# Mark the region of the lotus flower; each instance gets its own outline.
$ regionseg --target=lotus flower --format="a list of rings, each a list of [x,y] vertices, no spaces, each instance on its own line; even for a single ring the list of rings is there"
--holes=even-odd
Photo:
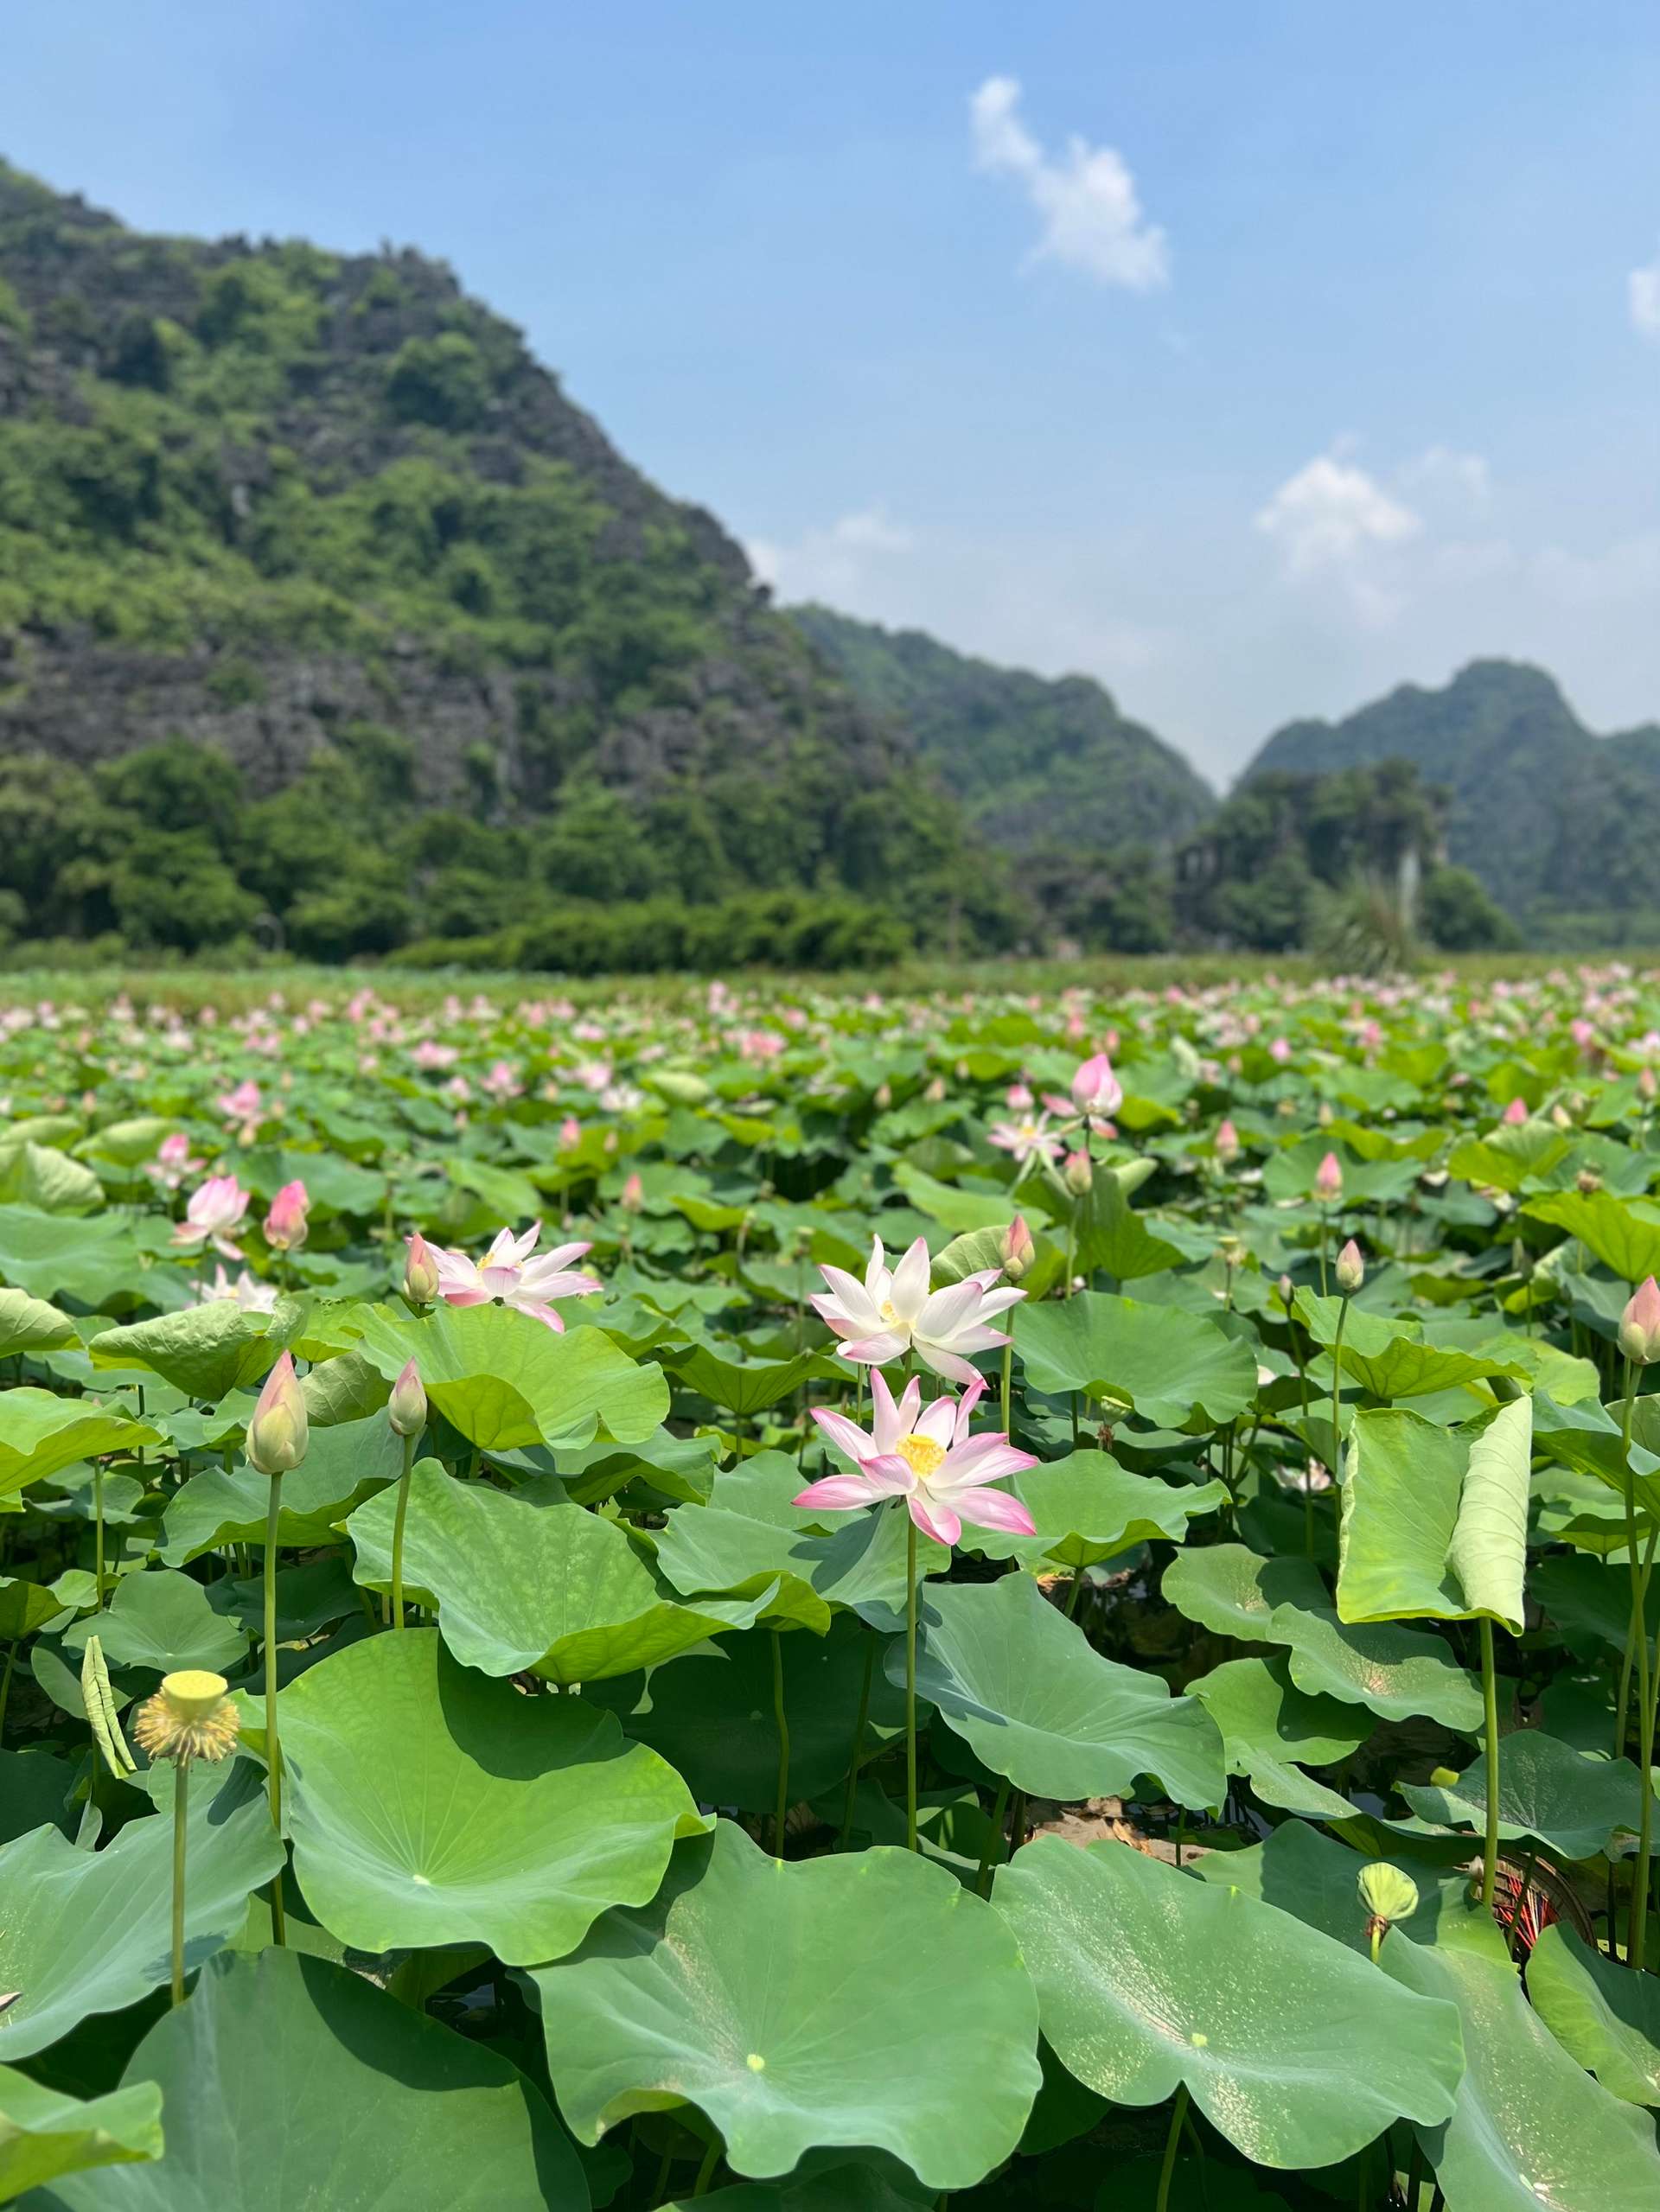
[[[244,1266],[233,1282],[228,1276],[222,1263],[218,1264],[212,1282],[199,1281],[193,1284],[199,1304],[233,1301],[243,1313],[270,1313],[275,1310],[278,1296],[278,1285],[258,1282]]]
[[[1011,1153],[1024,1170],[1038,1160],[1051,1163],[1063,1149],[1059,1137],[1049,1132],[1049,1115],[1044,1112],[1034,1115],[1028,1113],[1017,1121],[1001,1121],[991,1125],[986,1135],[991,1145]]]
[[[532,1258],[541,1231],[540,1220],[517,1239],[509,1227],[501,1229],[481,1264],[463,1253],[440,1247],[430,1248],[437,1265],[437,1294],[447,1304],[467,1307],[496,1300],[530,1314],[558,1332],[565,1326],[552,1308],[552,1300],[596,1292],[602,1287],[597,1278],[574,1271],[569,1265],[591,1249],[589,1241],[567,1243],[540,1257]]]
[[[432,1251],[418,1230],[406,1240],[406,1259],[403,1285],[403,1295],[413,1304],[422,1306],[431,1303],[439,1296],[440,1272]]]
[[[1329,1151],[1322,1158],[1316,1171],[1313,1182],[1313,1193],[1317,1202],[1323,1206],[1331,1205],[1341,1198],[1343,1188],[1343,1176],[1341,1164],[1335,1153]]]
[[[265,1238],[273,1250],[284,1253],[299,1248],[307,1240],[309,1196],[304,1182],[297,1179],[283,1186],[274,1196],[263,1226]]]
[[[1080,1065],[1074,1075],[1071,1087],[1072,1102],[1079,1112],[1088,1117],[1105,1118],[1115,1112],[1122,1102],[1122,1088],[1114,1074],[1108,1054],[1100,1051]]]
[[[970,1386],[980,1380],[967,1355],[1001,1347],[1010,1340],[986,1324],[1025,1295],[1017,1286],[995,1287],[1000,1269],[986,1269],[939,1291],[929,1291],[929,1260],[925,1240],[919,1236],[890,1272],[879,1236],[872,1238],[872,1253],[863,1284],[845,1271],[826,1265],[820,1270],[830,1292],[814,1296],[810,1303],[840,1340],[840,1355],[855,1363],[876,1367],[912,1350],[933,1373]]]
[[[920,1382],[912,1377],[897,1404],[879,1371],[872,1374],[873,1420],[872,1434],[838,1412],[814,1408],[813,1417],[838,1455],[853,1463],[854,1473],[822,1477],[795,1497],[794,1504],[810,1510],[849,1511],[903,1497],[912,1520],[923,1533],[948,1546],[957,1544],[965,1523],[1030,1536],[1036,1528],[1027,1508],[1010,1494],[985,1487],[1038,1463],[1033,1456],[1012,1447],[1005,1433],[969,1434],[970,1418],[986,1386],[978,1376],[959,1399],[944,1394],[922,1410]]]
[[[249,1463],[266,1476],[279,1476],[298,1465],[305,1457],[309,1443],[309,1421],[306,1403],[295,1371],[291,1354],[285,1350],[269,1373],[247,1427],[244,1449]]]
[[[159,1146],[156,1159],[145,1164],[145,1172],[160,1185],[170,1190],[176,1190],[187,1176],[198,1172],[203,1165],[203,1159],[191,1155],[189,1137],[182,1131],[175,1131],[165,1138]]]
[[[206,1242],[227,1258],[241,1259],[242,1249],[233,1240],[233,1233],[246,1216],[250,1195],[243,1189],[233,1175],[209,1177],[192,1195],[188,1204],[186,1219],[174,1227],[173,1243],[186,1249],[200,1249]]]
[[[1648,1365],[1660,1359],[1660,1287],[1651,1275],[1646,1278],[1625,1308],[1618,1329],[1618,1341],[1624,1355],[1638,1365]]]

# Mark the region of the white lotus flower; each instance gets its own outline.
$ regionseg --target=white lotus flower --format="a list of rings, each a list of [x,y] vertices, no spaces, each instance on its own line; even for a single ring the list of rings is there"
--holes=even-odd
[[[542,1228],[540,1219],[520,1238],[504,1226],[479,1264],[463,1253],[435,1246],[430,1248],[438,1266],[438,1297],[452,1306],[465,1307],[497,1300],[527,1312],[559,1332],[565,1326],[552,1307],[552,1300],[597,1292],[603,1286],[596,1278],[573,1270],[570,1264],[591,1249],[588,1241],[570,1242],[539,1257],[532,1258]]]
[[[1010,1284],[996,1289],[1000,1269],[984,1269],[935,1292],[929,1290],[929,1259],[925,1240],[919,1236],[891,1272],[879,1236],[873,1236],[871,1259],[862,1284],[846,1271],[827,1265],[820,1270],[830,1289],[809,1302],[840,1341],[838,1349],[850,1362],[878,1367],[911,1350],[933,1373],[967,1385],[980,1380],[967,1355],[1006,1345],[1008,1337],[986,1325],[1025,1295]]]

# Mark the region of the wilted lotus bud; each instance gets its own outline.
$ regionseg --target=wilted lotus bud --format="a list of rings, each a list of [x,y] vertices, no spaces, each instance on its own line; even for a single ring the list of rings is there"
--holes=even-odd
[[[400,1372],[393,1385],[388,1405],[389,1421],[393,1431],[401,1437],[419,1437],[427,1424],[428,1403],[416,1361],[412,1357]]]
[[[643,1209],[645,1198],[642,1178],[637,1170],[627,1176],[620,1195],[619,1202],[622,1209],[630,1214],[638,1214]]]
[[[1531,1262],[1528,1246],[1523,1238],[1517,1237],[1512,1240],[1511,1258],[1512,1272],[1518,1276],[1526,1276],[1531,1273]]]
[[[1644,1280],[1627,1304],[1622,1315],[1618,1333],[1618,1344],[1625,1355],[1637,1364],[1648,1365],[1660,1359],[1660,1288],[1652,1274]]]
[[[1011,1284],[1018,1282],[1030,1269],[1036,1257],[1034,1240],[1023,1215],[1017,1214],[1004,1233],[1000,1246],[1000,1259],[1003,1273]]]
[[[1224,1119],[1218,1125],[1214,1137],[1214,1147],[1216,1158],[1224,1166],[1231,1164],[1239,1156],[1242,1149],[1237,1132],[1230,1119]]]
[[[1342,1195],[1343,1180],[1341,1164],[1334,1152],[1328,1151],[1320,1161],[1314,1177],[1313,1189],[1316,1199],[1322,1205],[1329,1206],[1337,1202]]]
[[[1582,1195],[1590,1195],[1601,1189],[1603,1186],[1602,1175],[1594,1168],[1586,1167],[1578,1171],[1575,1180],[1576,1189]]]
[[[403,1285],[403,1294],[412,1304],[421,1305],[431,1304],[437,1297],[439,1281],[437,1264],[421,1233],[416,1231],[407,1240],[406,1259]]]
[[[274,1477],[292,1470],[303,1459],[309,1444],[309,1425],[306,1406],[290,1353],[284,1351],[267,1378],[247,1428],[245,1448],[248,1462],[260,1473]]]
[[[1109,1058],[1105,1052],[1099,1052],[1080,1064],[1071,1082],[1072,1101],[1079,1112],[1086,1114],[1109,1115],[1115,1112],[1122,1101],[1122,1090],[1113,1072]]]
[[[1364,1279],[1364,1261],[1357,1243],[1352,1237],[1345,1244],[1338,1253],[1335,1265],[1335,1278],[1339,1291],[1344,1297],[1352,1297],[1361,1289]]]
[[[136,1764],[123,1736],[99,1636],[88,1635],[83,1652],[80,1684],[90,1729],[108,1767],[118,1780],[135,1771]]]
[[[1063,1165],[1063,1179],[1069,1192],[1080,1199],[1092,1189],[1094,1176],[1093,1165],[1087,1152],[1076,1150],[1067,1155]]]
[[[211,1672],[192,1669],[170,1673],[163,1678],[159,1690],[141,1705],[134,1720],[134,1738],[152,1760],[169,1759],[182,1765],[198,1758],[217,1763],[234,1749],[239,1728],[239,1716],[224,1677]]]
[[[1409,1919],[1419,1908],[1420,1892],[1409,1876],[1387,1862],[1373,1861],[1361,1870],[1357,1885],[1359,1900],[1367,1915],[1367,1931],[1376,1938],[1383,1935],[1392,1924]]]

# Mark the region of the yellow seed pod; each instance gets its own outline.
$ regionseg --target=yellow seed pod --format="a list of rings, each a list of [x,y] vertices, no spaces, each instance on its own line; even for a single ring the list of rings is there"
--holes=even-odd
[[[134,1723],[134,1738],[152,1759],[170,1759],[183,1763],[200,1757],[214,1763],[224,1758],[234,1749],[239,1729],[239,1715],[222,1675],[193,1668],[163,1677],[160,1690],[140,1707]]]

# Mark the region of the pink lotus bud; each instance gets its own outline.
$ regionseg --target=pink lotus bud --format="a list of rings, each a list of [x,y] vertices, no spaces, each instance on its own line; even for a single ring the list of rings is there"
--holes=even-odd
[[[1343,1177],[1341,1165],[1335,1153],[1329,1151],[1321,1160],[1315,1174],[1313,1189],[1317,1202],[1326,1206],[1333,1204],[1342,1196]]]
[[[559,1145],[562,1150],[573,1148],[581,1141],[581,1125],[574,1116],[567,1116],[561,1122],[559,1131]]]
[[[637,1170],[629,1176],[623,1185],[619,1202],[623,1210],[632,1214],[638,1214],[643,1209],[645,1198],[642,1178]]]
[[[1504,1111],[1501,1120],[1507,1125],[1516,1125],[1526,1123],[1528,1118],[1528,1111],[1525,1100],[1518,1095],[1510,1100]]]
[[[427,1424],[428,1403],[416,1361],[412,1357],[400,1372],[393,1386],[388,1406],[389,1422],[393,1431],[401,1437],[418,1437]]]
[[[1224,1165],[1229,1165],[1239,1157],[1242,1148],[1236,1130],[1230,1119],[1224,1119],[1218,1125],[1215,1133],[1214,1146],[1216,1157]]]
[[[273,1198],[264,1224],[265,1237],[273,1250],[285,1252],[297,1249],[305,1243],[308,1233],[307,1215],[310,1200],[303,1181],[295,1180],[282,1187]]]
[[[1106,1052],[1099,1052],[1079,1065],[1071,1082],[1072,1102],[1079,1112],[1087,1114],[1111,1115],[1120,1106],[1123,1094]]]
[[[1025,1082],[1018,1082],[1009,1087],[1005,1095],[1005,1103],[1012,1111],[1023,1112],[1031,1107],[1035,1102],[1034,1094]]]
[[[1645,1101],[1653,1101],[1660,1087],[1653,1067],[1645,1065],[1639,1070],[1637,1079],[1638,1090]]]
[[[1075,1150],[1066,1156],[1063,1167],[1063,1178],[1068,1190],[1076,1197],[1082,1197],[1089,1193],[1093,1184],[1093,1166],[1088,1152]]]
[[[1017,1214],[1004,1233],[1000,1246],[1000,1258],[1003,1272],[1010,1283],[1017,1283],[1028,1272],[1036,1257],[1034,1240],[1023,1215]]]
[[[1364,1281],[1364,1261],[1357,1241],[1352,1238],[1346,1242],[1338,1254],[1335,1265],[1335,1278],[1339,1291],[1344,1297],[1351,1297],[1360,1290]]]
[[[1660,1359],[1660,1288],[1652,1274],[1644,1281],[1625,1309],[1618,1330],[1618,1346],[1626,1357],[1637,1364],[1648,1365]]]
[[[245,1451],[249,1463],[260,1473],[273,1477],[291,1470],[304,1458],[310,1439],[306,1406],[290,1352],[284,1352],[268,1375],[246,1433]]]
[[[412,1304],[425,1305],[431,1303],[438,1294],[439,1274],[437,1262],[421,1233],[418,1231],[408,1238],[403,1286],[404,1295]]]

